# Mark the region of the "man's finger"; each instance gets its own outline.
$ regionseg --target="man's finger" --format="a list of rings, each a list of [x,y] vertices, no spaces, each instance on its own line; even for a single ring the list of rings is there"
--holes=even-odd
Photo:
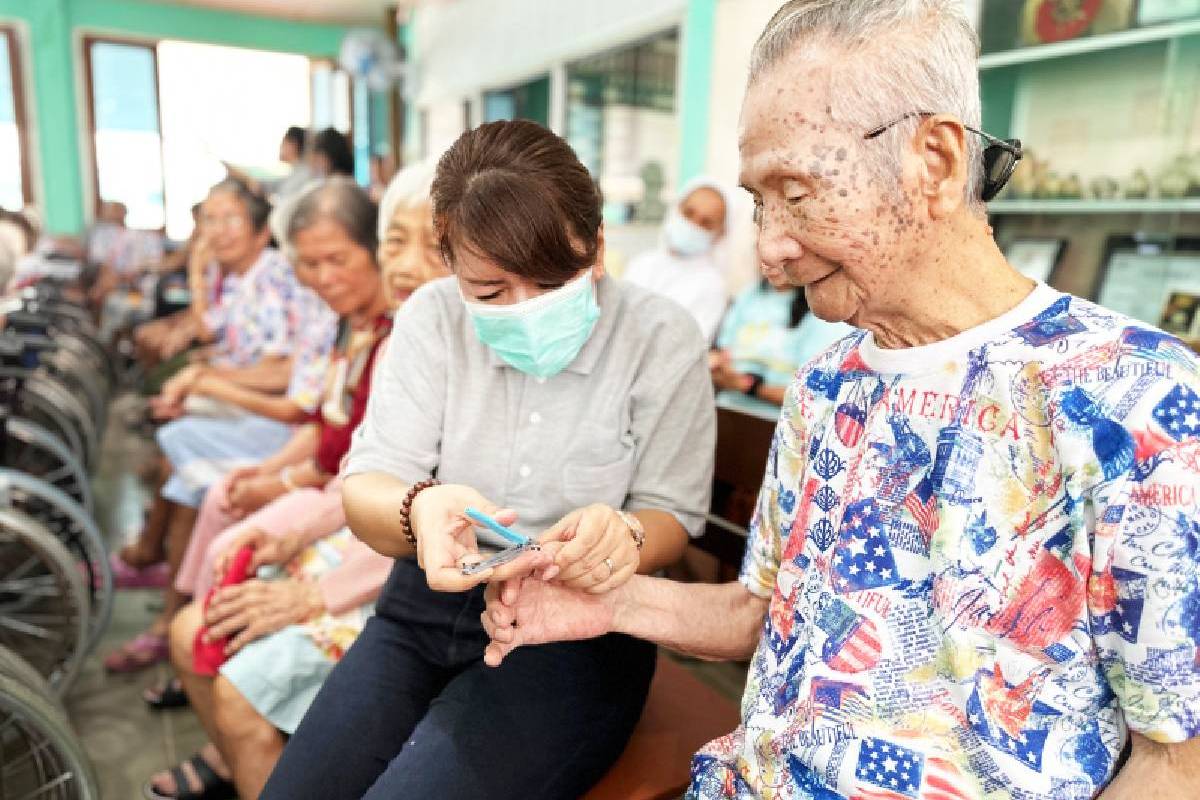
[[[591,594],[603,594],[611,591],[629,580],[636,572],[637,566],[633,564],[629,564],[619,568],[607,579],[598,584],[588,588],[585,591]]]

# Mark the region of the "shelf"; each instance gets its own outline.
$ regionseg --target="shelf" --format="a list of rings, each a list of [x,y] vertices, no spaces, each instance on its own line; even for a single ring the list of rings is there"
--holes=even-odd
[[[1006,200],[994,201],[987,206],[989,214],[1001,215],[1030,214],[1089,215],[1102,214],[1155,214],[1200,213],[1200,197],[1177,200],[1114,200],[1110,201],[1090,200]]]
[[[1167,40],[1200,33],[1200,19],[1190,19],[1080,38],[1056,43],[1030,46],[980,56],[978,64],[980,71],[1108,50],[1150,42]]]

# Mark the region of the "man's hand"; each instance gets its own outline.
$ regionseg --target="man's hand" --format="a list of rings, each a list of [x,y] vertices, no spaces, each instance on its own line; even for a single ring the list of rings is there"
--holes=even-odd
[[[417,559],[425,574],[429,586],[436,591],[451,592],[465,591],[494,577],[495,569],[489,569],[470,576],[462,574],[462,565],[480,560],[474,525],[463,513],[469,506],[491,516],[503,525],[512,525],[518,517],[512,510],[501,509],[469,486],[445,484],[425,489],[417,494],[412,504],[410,524],[417,541]],[[522,570],[528,571],[548,563],[548,554],[541,552],[531,552],[508,564],[507,574],[517,574]]]
[[[492,640],[486,649],[484,660],[490,666],[499,666],[507,655],[517,647],[551,642],[587,639],[603,635],[611,631],[620,591],[597,595],[577,591],[534,577],[526,577],[490,584],[485,594],[487,605],[481,617],[484,628]]]
[[[283,629],[289,625],[301,623],[318,615],[325,610],[323,598],[316,582],[291,579],[267,582],[253,579],[240,584],[218,589],[209,603],[204,619],[209,641],[229,636],[233,637],[226,647],[226,654],[231,656],[250,642]]]
[[[1097,800],[1194,800],[1200,796],[1200,739],[1193,739],[1181,743],[1159,744],[1136,732],[1131,732],[1132,749],[1130,758],[1107,788],[1098,796]]]

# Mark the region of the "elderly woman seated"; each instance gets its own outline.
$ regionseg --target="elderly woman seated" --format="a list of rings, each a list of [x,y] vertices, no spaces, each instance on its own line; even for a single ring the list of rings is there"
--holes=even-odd
[[[239,521],[230,511],[227,480],[210,489],[175,587],[197,599],[177,616],[171,627],[172,656],[192,704],[210,734],[212,743],[179,767],[155,776],[145,791],[148,797],[232,797],[232,782],[243,797],[257,797],[283,746],[285,734],[292,733],[333,665],[358,634],[393,563],[357,540],[346,529],[338,480],[319,489],[312,485],[295,488]],[[299,269],[320,269],[322,287],[335,280],[364,294],[369,290],[395,308],[425,281],[448,274],[436,245],[428,199],[433,166],[418,165],[398,175],[384,198],[380,226],[382,278],[366,265],[369,252],[359,248],[353,269],[338,251],[338,223],[331,213],[366,200],[358,189],[355,204],[328,202],[333,195],[326,187],[301,201],[288,234],[299,251]],[[320,464],[334,470],[365,410],[372,364],[388,327],[364,314],[348,316],[319,416],[316,454],[287,476],[287,482],[302,481]],[[235,553],[247,545],[255,549],[251,568],[285,564],[288,578],[277,581],[254,580],[216,591],[205,610],[202,602]],[[202,624],[212,638],[228,636],[230,657],[214,680],[194,671],[193,643]],[[354,334],[367,337],[355,347]]]
[[[191,318],[203,336],[214,343],[204,365],[193,365],[169,380],[154,405],[162,417],[180,417],[158,431],[157,438],[166,460],[159,466],[163,484],[138,542],[112,560],[119,585],[138,585],[141,577],[139,570],[166,558],[170,570],[177,569],[207,487],[238,465],[257,462],[279,451],[292,437],[292,425],[315,406],[326,359],[336,331],[336,317],[325,302],[299,280],[291,265],[275,250],[267,247],[267,205],[234,180],[215,185],[202,205],[202,234],[193,263],[204,266],[203,287],[192,291]],[[148,629],[104,660],[109,671],[126,672],[143,668],[167,657],[166,624],[182,604],[182,599],[168,591],[165,613]],[[195,407],[189,391],[201,378],[210,378],[260,394],[289,392],[257,411],[275,412],[273,417],[234,405]],[[322,370],[314,377],[314,362]]]

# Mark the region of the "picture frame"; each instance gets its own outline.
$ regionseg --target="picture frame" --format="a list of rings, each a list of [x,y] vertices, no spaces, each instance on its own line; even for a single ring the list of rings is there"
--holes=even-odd
[[[1147,26],[1171,22],[1191,17],[1200,16],[1200,0],[1139,0],[1137,14],[1137,26]]]
[[[1021,45],[1034,46],[1124,30],[1132,26],[1134,18],[1134,0],[1025,0],[1021,18]]]
[[[1141,235],[1109,236],[1092,296],[1100,305],[1157,327],[1169,327],[1178,335],[1193,338],[1190,332],[1191,327],[1200,327],[1200,308],[1192,308],[1191,297],[1196,297],[1200,306],[1200,237],[1153,237]]]
[[[1024,275],[1043,283],[1052,284],[1068,242],[1060,238],[1018,237],[1008,244],[1004,252],[1009,263]]]

